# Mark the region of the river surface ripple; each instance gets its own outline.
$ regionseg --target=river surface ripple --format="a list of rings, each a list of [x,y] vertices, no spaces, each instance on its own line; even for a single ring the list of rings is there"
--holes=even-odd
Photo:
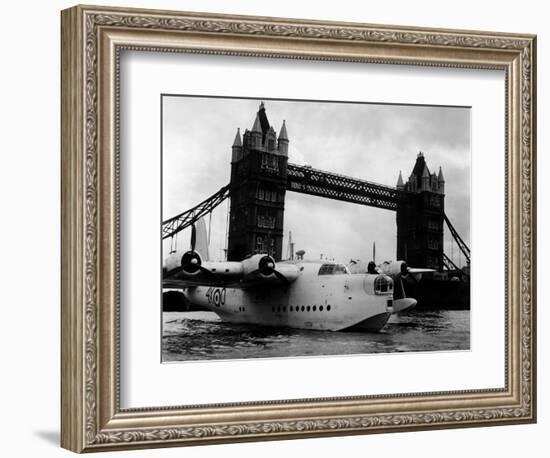
[[[413,311],[403,315],[393,315],[383,330],[377,333],[351,332],[311,331],[297,329],[223,323],[214,312],[163,312],[162,358],[164,362],[175,361],[263,358],[274,358],[300,356],[340,355],[403,352],[470,350],[470,311],[433,310],[431,311]]]

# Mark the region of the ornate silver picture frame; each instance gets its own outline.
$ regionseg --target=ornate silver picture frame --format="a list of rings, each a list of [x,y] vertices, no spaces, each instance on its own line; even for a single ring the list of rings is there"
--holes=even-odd
[[[61,446],[76,452],[84,452],[260,440],[268,440],[536,422],[536,37],[531,35],[326,22],[288,19],[83,6],[78,6],[62,11],[62,190],[62,326],[61,347],[62,365]],[[121,403],[121,367],[120,336],[120,160],[121,90],[120,57],[125,51],[144,53],[173,53],[286,59],[289,65],[298,61],[347,62],[371,64],[501,71],[504,75],[504,184],[501,197],[505,201],[503,292],[504,340],[503,387],[421,392],[400,392],[378,395],[371,393],[275,400],[271,397],[250,402],[214,402],[125,408]]]

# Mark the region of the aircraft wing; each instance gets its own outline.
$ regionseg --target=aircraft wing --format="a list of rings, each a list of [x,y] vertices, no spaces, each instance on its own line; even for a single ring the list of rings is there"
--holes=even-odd
[[[162,282],[163,288],[180,289],[197,286],[229,287],[236,288],[273,287],[287,286],[295,280],[300,274],[298,266],[291,264],[278,264],[268,255],[255,255],[240,262],[203,262],[197,252],[188,252],[183,255],[167,261],[163,271],[163,278]]]
[[[408,273],[415,274],[417,274],[434,272],[436,271],[434,269],[426,268],[413,268],[409,267],[408,269]]]
[[[163,269],[163,278],[162,280],[163,288],[184,288],[196,286],[215,286],[222,287],[237,284],[241,281],[244,276],[242,266],[240,262],[208,262],[195,265],[191,264],[188,266],[181,265],[171,269]]]
[[[271,272],[264,272],[260,269],[250,272],[243,276],[243,277],[237,285],[232,285],[233,287],[237,287],[245,289],[258,287],[267,288],[284,287],[288,286],[297,279],[300,274],[300,271],[298,266],[294,264],[277,264],[272,270]]]

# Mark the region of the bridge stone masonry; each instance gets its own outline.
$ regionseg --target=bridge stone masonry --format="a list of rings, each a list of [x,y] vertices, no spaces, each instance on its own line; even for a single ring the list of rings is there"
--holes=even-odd
[[[290,140],[284,120],[278,134],[268,120],[264,103],[262,101],[251,129],[246,129],[242,135],[238,128],[232,146],[230,183],[196,206],[168,220],[163,222],[163,238],[171,237],[211,211],[225,199],[230,196],[227,260],[238,261],[253,253],[269,253],[277,262],[282,259],[285,198],[287,192],[295,192],[384,209],[396,212],[397,238],[397,259],[403,259],[413,266],[432,268],[442,272],[444,267],[451,270],[459,270],[444,253],[444,223],[448,225],[450,232],[469,265],[470,251],[466,244],[460,237],[445,214],[445,181],[441,167],[437,174],[430,172],[423,153],[418,153],[413,169],[406,182],[399,171],[396,188],[288,162]]]

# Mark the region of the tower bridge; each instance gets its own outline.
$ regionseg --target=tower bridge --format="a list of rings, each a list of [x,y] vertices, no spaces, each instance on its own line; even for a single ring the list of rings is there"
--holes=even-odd
[[[163,222],[162,234],[164,238],[172,237],[212,210],[230,196],[227,260],[240,260],[252,253],[269,253],[279,262],[282,255],[284,212],[286,192],[295,192],[395,211],[397,231],[397,259],[405,259],[410,264],[439,270],[454,265],[445,254],[442,248],[445,222],[469,264],[471,252],[444,212],[445,181],[441,167],[437,174],[429,171],[423,153],[418,154],[413,169],[405,183],[400,171],[396,187],[388,186],[317,169],[310,166],[288,163],[289,139],[284,120],[278,135],[269,122],[262,101],[251,130],[246,129],[242,136],[238,128],[232,147],[230,183],[223,187],[216,193],[196,206]]]

